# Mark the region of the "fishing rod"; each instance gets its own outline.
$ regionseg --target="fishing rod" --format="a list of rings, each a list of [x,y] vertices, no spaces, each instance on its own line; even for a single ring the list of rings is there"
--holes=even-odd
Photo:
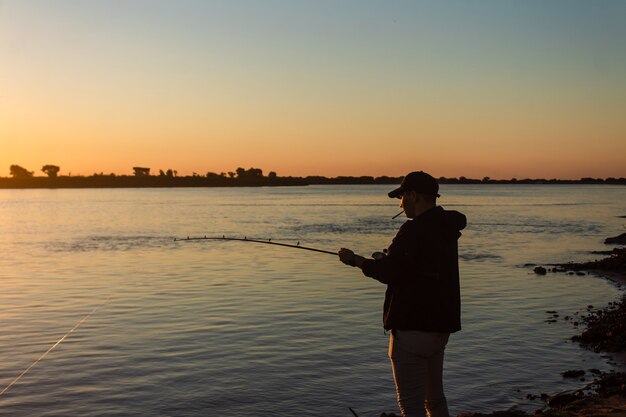
[[[180,239],[175,237],[174,242],[183,241],[208,240],[238,241],[248,242],[272,245],[294,248],[299,249],[306,250],[338,256],[338,253],[330,251],[309,247],[301,246],[299,241],[296,245],[286,243],[274,242],[270,239],[266,240],[250,239],[246,237],[242,238],[224,237],[226,236],[218,237],[209,237],[206,236],[202,237],[189,237]]]
[[[65,334],[59,339],[45,352],[40,356],[15,378],[3,389],[0,392],[0,397],[7,391],[35,366],[40,362],[53,350],[67,338],[71,334],[76,330],[88,319],[93,315],[102,307],[109,303],[111,299],[110,295],[103,303],[99,305],[86,315],[78,322],[74,326],[74,327]]]

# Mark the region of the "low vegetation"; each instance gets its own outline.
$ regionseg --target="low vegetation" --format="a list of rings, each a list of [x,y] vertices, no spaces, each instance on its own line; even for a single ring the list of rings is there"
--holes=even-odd
[[[40,169],[46,176],[35,176],[34,172],[17,165],[10,165],[10,177],[0,177],[0,188],[107,188],[130,187],[216,187],[239,186],[275,186],[329,184],[399,184],[403,177],[343,176],[334,177],[316,176],[295,177],[291,176],[280,176],[272,170],[266,176],[260,168],[238,168],[234,171],[217,173],[211,171],[204,174],[194,173],[190,176],[179,176],[177,171],[170,168],[165,170],[161,169],[154,176],[150,167],[133,167],[133,175],[124,175],[96,173],[90,176],[60,175],[61,169],[58,165],[47,164]],[[463,177],[455,178],[438,178],[439,184],[619,184],[626,185],[626,178],[582,178],[578,180],[543,179],[492,179],[488,177],[477,179]]]

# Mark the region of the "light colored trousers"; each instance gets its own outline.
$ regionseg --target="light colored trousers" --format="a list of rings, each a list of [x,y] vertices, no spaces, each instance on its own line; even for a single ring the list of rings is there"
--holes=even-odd
[[[399,407],[403,417],[425,417],[427,410],[429,417],[449,417],[446,399],[444,394],[442,376],[443,370],[444,352],[450,333],[425,332],[412,330],[394,330],[390,336],[389,355],[391,360]]]

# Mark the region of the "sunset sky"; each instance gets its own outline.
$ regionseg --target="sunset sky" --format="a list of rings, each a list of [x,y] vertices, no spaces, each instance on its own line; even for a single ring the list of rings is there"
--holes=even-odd
[[[58,1],[0,0],[0,176],[8,176],[10,164],[19,164],[40,175],[43,164],[60,165],[62,175],[103,173],[131,174],[134,166],[177,170],[181,174],[233,171],[236,167],[257,167],[283,175],[401,175],[419,169],[445,177],[539,178],[626,177],[626,1],[492,1],[256,0],[192,1],[176,0]]]

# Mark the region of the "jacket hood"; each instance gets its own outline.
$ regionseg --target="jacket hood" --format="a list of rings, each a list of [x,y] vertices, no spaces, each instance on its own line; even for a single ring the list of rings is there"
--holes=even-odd
[[[458,231],[463,230],[467,224],[467,220],[465,215],[457,211],[453,211],[443,210],[444,221],[449,228]]]
[[[460,231],[466,227],[467,221],[465,215],[457,211],[450,210],[445,210],[440,206],[436,206],[436,207],[424,213],[417,218],[418,221],[423,224],[428,223],[438,224],[442,232],[447,236],[453,239],[458,239],[461,235]]]

